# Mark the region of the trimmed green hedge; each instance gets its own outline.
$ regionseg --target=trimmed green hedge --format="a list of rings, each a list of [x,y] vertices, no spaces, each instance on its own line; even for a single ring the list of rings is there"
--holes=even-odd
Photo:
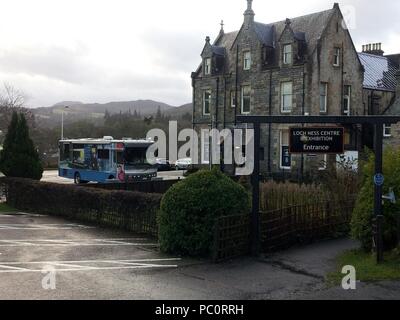
[[[161,209],[158,217],[159,227],[159,238],[161,250],[165,252],[182,254],[192,256],[209,256],[212,252],[216,218],[223,216],[249,214],[250,210],[250,199],[249,194],[242,186],[223,174],[217,170],[210,171],[200,171],[191,175],[186,179],[172,186],[164,196],[161,203]]]
[[[7,204],[19,210],[25,210],[31,212],[65,217],[93,223],[104,226],[109,226],[145,234],[156,236],[158,231],[156,219],[156,213],[159,208],[162,195],[158,194],[151,194],[128,191],[111,191],[72,185],[65,185],[41,182],[20,178],[1,178],[0,183],[4,185],[6,194]]]

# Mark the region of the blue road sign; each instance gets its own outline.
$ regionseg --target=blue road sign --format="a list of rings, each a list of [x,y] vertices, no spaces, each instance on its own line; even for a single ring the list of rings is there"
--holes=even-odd
[[[384,178],[383,174],[376,174],[374,177],[374,182],[376,186],[382,186],[384,183]]]

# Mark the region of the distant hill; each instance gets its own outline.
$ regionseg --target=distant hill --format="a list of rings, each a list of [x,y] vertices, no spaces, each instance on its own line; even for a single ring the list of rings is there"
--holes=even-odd
[[[68,122],[86,119],[98,120],[103,118],[106,111],[113,114],[129,112],[134,113],[135,111],[143,116],[155,115],[159,108],[164,115],[169,115],[173,119],[178,118],[186,113],[191,113],[191,104],[186,104],[182,106],[176,107],[164,103],[151,100],[137,100],[135,101],[131,101],[111,102],[102,104],[96,103],[85,103],[73,101],[66,101],[60,102],[50,107],[44,107],[35,109],[31,109],[39,125],[43,125],[50,126],[59,124],[61,120],[61,114],[64,110],[64,120]]]
[[[172,119],[177,118],[182,115],[186,113],[192,114],[192,103],[188,103],[190,104],[186,104],[179,107],[170,108],[164,112],[165,114],[170,116]]]

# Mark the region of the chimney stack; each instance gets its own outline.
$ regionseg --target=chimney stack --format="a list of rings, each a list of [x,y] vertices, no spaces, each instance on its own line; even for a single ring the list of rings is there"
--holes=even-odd
[[[253,0],[247,0],[247,9],[244,13],[244,22],[245,28],[250,28],[248,27],[254,23],[254,18],[255,14],[252,8],[252,4]]]
[[[365,53],[371,54],[379,56],[383,56],[384,55],[384,51],[382,49],[382,44],[380,43],[374,43],[372,44],[363,45],[362,48],[362,52]]]

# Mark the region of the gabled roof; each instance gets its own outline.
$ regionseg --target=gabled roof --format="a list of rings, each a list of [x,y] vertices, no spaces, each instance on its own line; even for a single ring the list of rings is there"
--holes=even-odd
[[[358,53],[359,57],[365,69],[363,86],[367,89],[377,90],[392,91],[396,91],[396,87],[397,83],[396,80],[395,75],[398,69],[398,67],[392,60],[387,57],[381,56],[365,53]]]
[[[331,9],[290,19],[290,26],[294,33],[296,39],[302,41],[306,41],[312,53],[316,47],[318,41],[324,32],[332,16],[335,11],[335,7]],[[260,41],[264,44],[270,46],[273,42],[274,37],[277,38],[282,34],[287,24],[287,19],[269,24],[265,24],[257,22],[254,23],[256,33]],[[231,42],[233,46],[235,41]]]
[[[257,35],[257,36],[261,42],[262,43],[267,46],[274,47],[275,45],[275,27],[272,25],[267,25],[262,23],[256,22],[254,22],[254,28]]]
[[[297,40],[306,41],[311,52],[313,51],[322,35],[330,20],[335,9],[332,9],[324,11],[315,13],[290,19],[290,26],[294,33]],[[280,36],[284,30],[286,26],[286,20],[281,21],[270,24],[274,26],[276,30],[276,34]]]
[[[237,36],[239,32],[237,31],[233,31],[235,32],[224,33],[220,34],[216,40],[214,44],[225,48],[230,49]]]

